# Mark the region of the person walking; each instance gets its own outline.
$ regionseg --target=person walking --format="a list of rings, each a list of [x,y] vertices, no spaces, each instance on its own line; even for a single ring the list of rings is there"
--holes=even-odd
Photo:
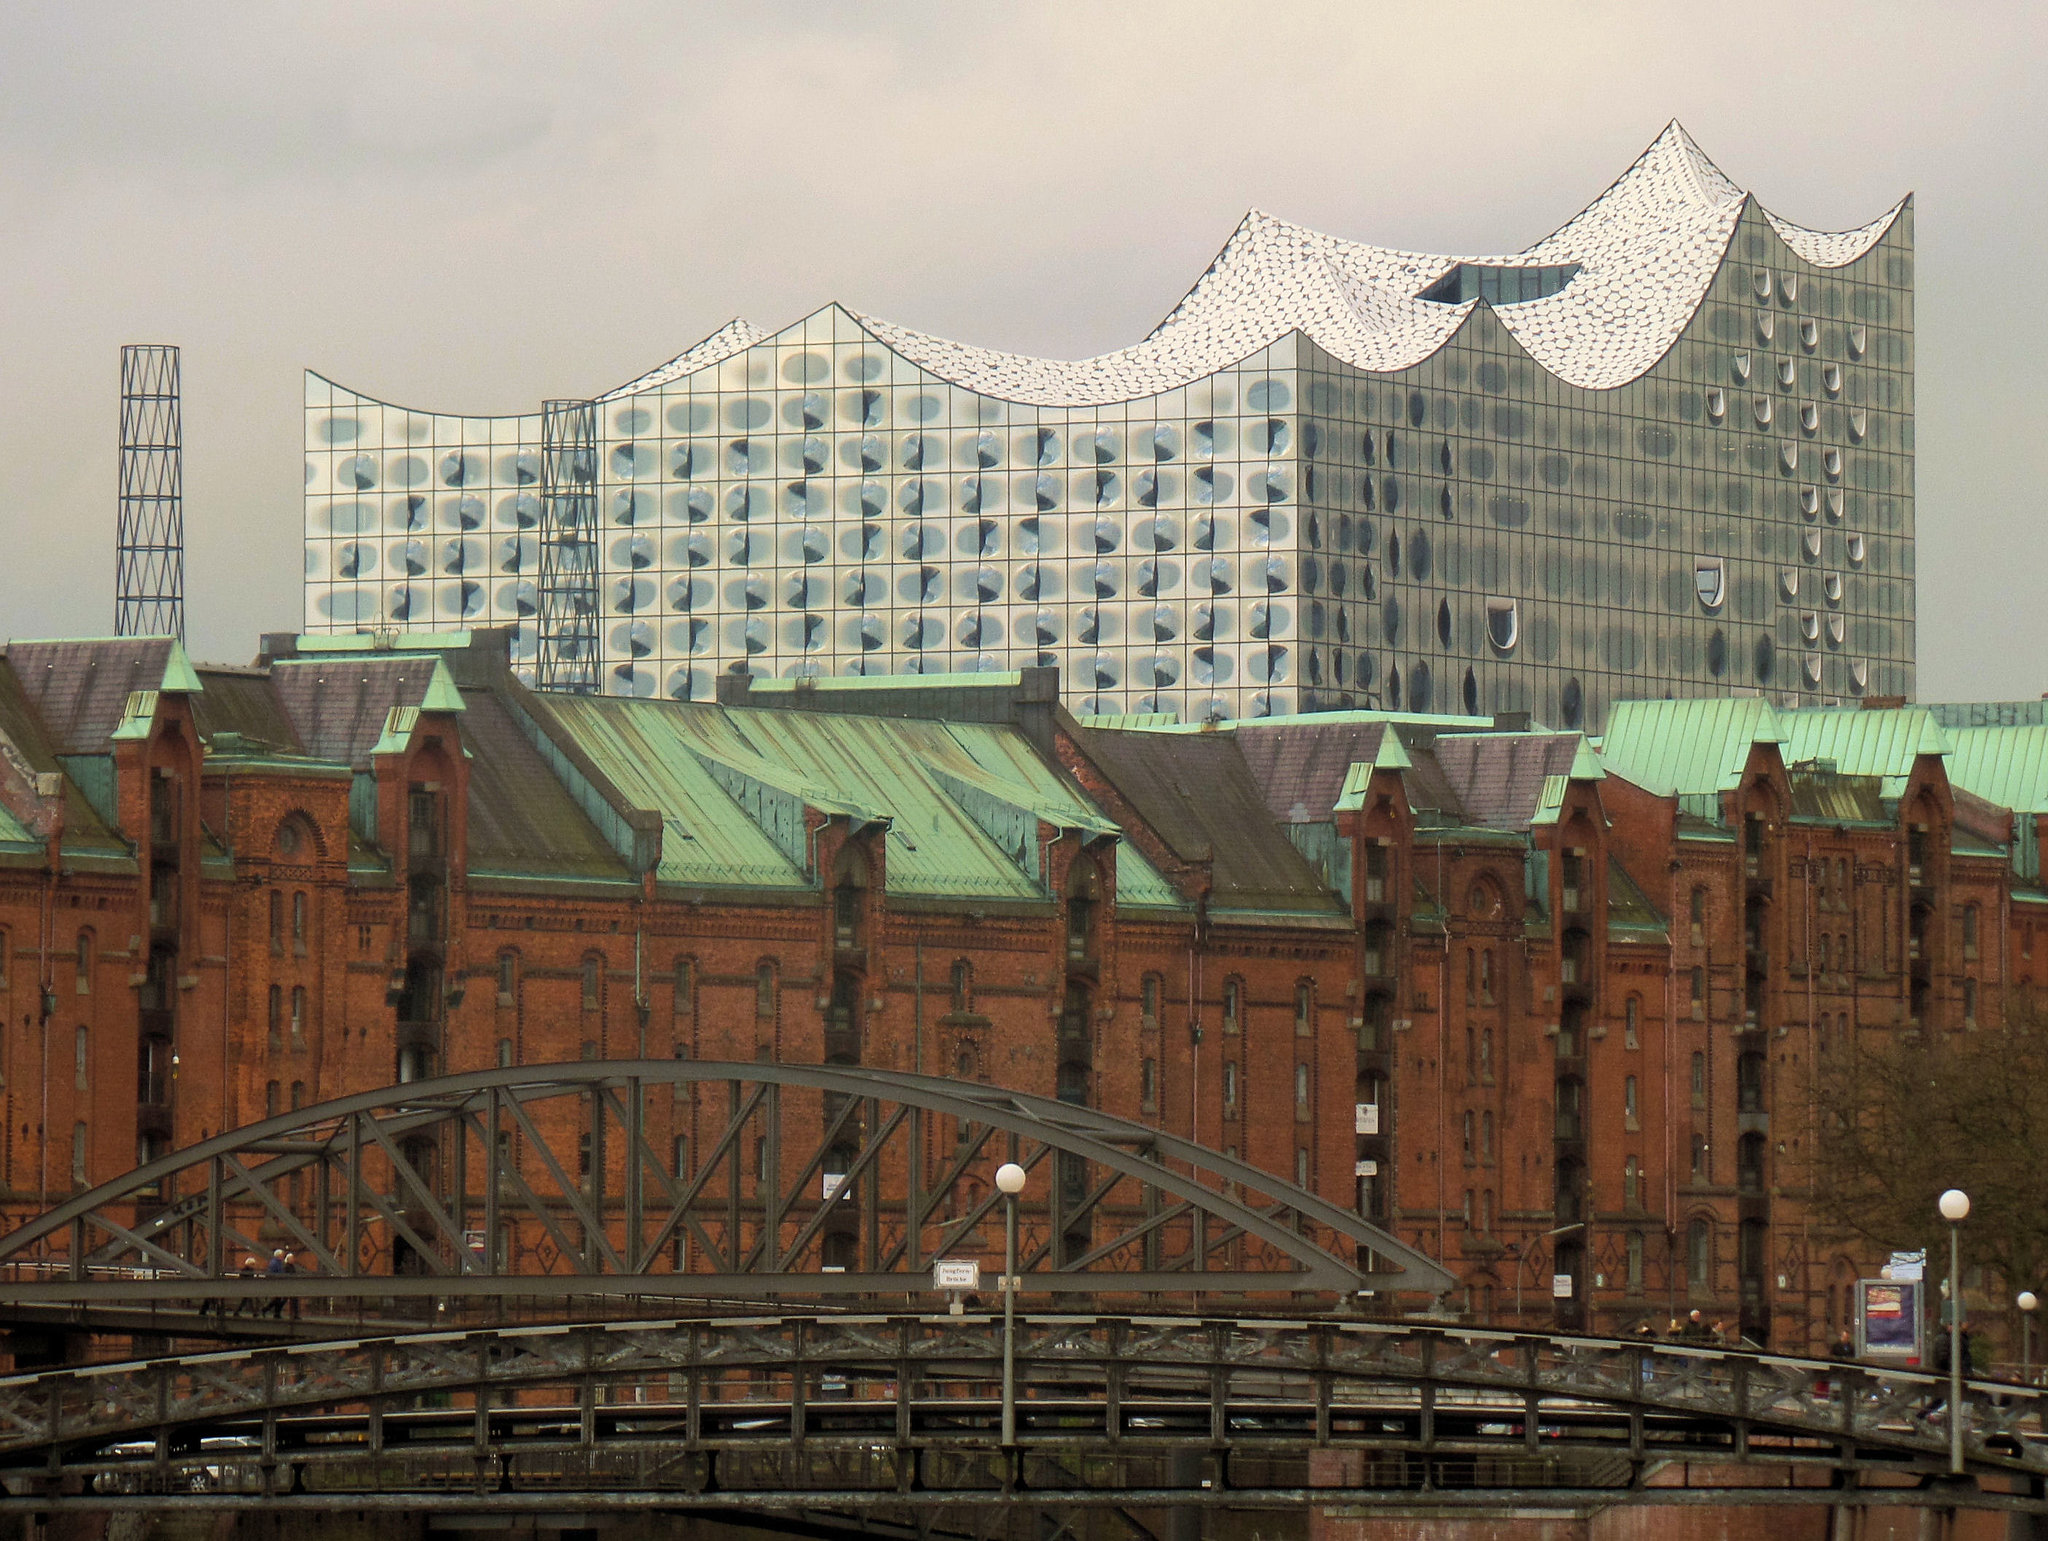
[[[252,1292],[244,1295],[237,1303],[233,1314],[237,1316],[245,1314],[260,1315],[261,1305]],[[244,1258],[237,1276],[244,1281],[253,1281],[261,1276],[258,1262],[255,1256],[249,1255]]]
[[[287,1272],[286,1255],[282,1247],[274,1250],[265,1271],[267,1276],[274,1280],[281,1278]],[[263,1314],[273,1318],[282,1318],[285,1305],[285,1297],[280,1293],[275,1295],[265,1306]]]

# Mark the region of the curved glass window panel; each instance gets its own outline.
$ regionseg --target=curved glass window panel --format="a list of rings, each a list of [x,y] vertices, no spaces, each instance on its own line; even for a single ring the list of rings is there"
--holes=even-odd
[[[530,493],[518,493],[499,499],[495,512],[495,522],[502,527],[508,526],[520,529],[532,529],[538,525],[540,516],[540,503],[538,497]]]
[[[1809,519],[1817,517],[1820,504],[1819,488],[1809,484],[1800,488],[1799,501],[1802,513]]]
[[[482,455],[451,450],[439,461],[438,474],[443,485],[458,488],[483,482],[486,478],[486,468]]]
[[[1759,395],[1753,398],[1752,404],[1755,421],[1761,427],[1768,426],[1773,421],[1774,405],[1771,397]]]
[[[665,595],[669,608],[673,611],[686,612],[709,607],[712,600],[711,586],[707,581],[683,575],[672,578],[666,586]]]
[[[1385,641],[1390,645],[1398,645],[1401,629],[1401,608],[1398,598],[1389,594],[1381,604],[1382,633]]]
[[[1824,575],[1823,582],[1823,594],[1830,605],[1840,604],[1842,596],[1842,580],[1840,574],[1831,572]]]
[[[1785,388],[1792,388],[1796,382],[1796,361],[1791,358],[1782,358],[1777,361],[1776,371],[1779,384]]]
[[[1705,395],[1707,413],[1709,417],[1718,422],[1726,416],[1726,393],[1718,388],[1710,388]]]
[[[1822,450],[1822,462],[1824,472],[1830,480],[1839,479],[1842,469],[1842,454],[1838,448],[1829,447]]]
[[[943,448],[936,439],[924,434],[912,434],[905,437],[901,445],[900,466],[906,470],[919,470],[943,465]]]
[[[1094,552],[1099,555],[1111,554],[1117,551],[1121,542],[1123,532],[1117,521],[1106,518],[1097,518],[1092,525],[1091,532]]]
[[[1266,507],[1254,507],[1245,518],[1255,544],[1262,547],[1277,543],[1285,545],[1292,537],[1292,524],[1286,513]]]
[[[1863,564],[1866,554],[1865,537],[1860,534],[1852,534],[1847,537],[1846,547],[1848,560],[1851,565],[1859,566]]]
[[[1808,644],[1817,643],[1820,635],[1820,623],[1818,613],[1809,611],[1799,614],[1799,627],[1801,635]]]
[[[1176,550],[1179,541],[1180,529],[1178,521],[1169,516],[1160,516],[1141,520],[1131,529],[1134,548],[1162,553]]]
[[[1029,494],[1040,512],[1055,512],[1061,505],[1061,490],[1058,478],[1048,474],[1040,474],[1031,483]]]
[[[428,558],[424,544],[416,539],[395,543],[389,549],[389,560],[393,570],[408,577],[423,576],[428,570]]]
[[[681,565],[694,568],[709,565],[712,558],[711,536],[704,532],[699,532],[671,540],[669,547],[670,566]]]
[[[1830,396],[1838,395],[1842,388],[1843,374],[1841,367],[1838,363],[1828,362],[1822,365],[1822,379],[1823,387]]]
[[[869,608],[884,605],[887,599],[887,581],[882,573],[857,570],[845,574],[842,580],[842,603],[853,608]]]
[[[766,530],[739,530],[731,533],[726,540],[726,559],[731,565],[744,567],[765,563],[771,560],[771,538]]]
[[[1172,594],[1178,590],[1181,580],[1181,565],[1175,561],[1149,558],[1139,563],[1137,570],[1137,590],[1144,597],[1155,597],[1160,594]]]
[[[758,487],[733,487],[726,493],[725,510],[727,517],[736,522],[743,522],[768,517],[770,512],[766,490]]]
[[[1169,642],[1177,639],[1179,626],[1178,618],[1173,606],[1159,605],[1146,612],[1143,621],[1144,632],[1155,642]]]
[[[1093,596],[1098,599],[1114,598],[1119,592],[1121,576],[1116,565],[1108,562],[1096,562],[1089,570],[1089,582]]]
[[[1031,616],[1028,625],[1031,639],[1038,647],[1048,647],[1056,645],[1061,640],[1062,626],[1060,615],[1048,609],[1040,609]]]
[[[983,566],[973,573],[973,591],[977,602],[984,604],[993,603],[1002,597],[1004,585],[1003,575],[995,567]]]
[[[1822,539],[1821,532],[1817,530],[1809,530],[1802,533],[1802,550],[1804,558],[1809,562],[1817,562],[1820,558],[1822,547]]]
[[[1058,463],[1061,456],[1061,442],[1059,434],[1050,427],[1038,427],[1025,436],[1026,454],[1026,463],[1041,466],[1050,466]]]
[[[1797,599],[1800,585],[1800,575],[1796,569],[1781,569],[1779,576],[1779,589],[1782,602],[1791,602]]]
[[[654,651],[656,638],[654,628],[645,621],[636,620],[614,626],[609,635],[609,645],[616,652],[626,653],[633,658],[644,658]]]
[[[829,592],[823,578],[817,575],[799,572],[786,575],[784,582],[784,604],[787,609],[808,610],[822,608],[829,602]]]
[[[655,601],[655,588],[652,580],[640,578],[620,578],[613,581],[610,592],[611,608],[614,613],[632,613],[652,607]]]
[[[349,541],[342,544],[337,551],[336,577],[345,580],[372,577],[377,571],[379,556],[377,548],[369,543]],[[517,547],[517,537],[506,540],[505,545]],[[521,570],[514,566],[510,571]]]
[[[1433,569],[1433,548],[1427,530],[1417,529],[1412,534],[1407,546],[1409,569],[1412,578],[1417,581],[1428,581]]]
[[[896,586],[899,599],[903,603],[917,605],[935,605],[942,602],[944,589],[942,570],[936,567],[928,566],[922,568],[905,570],[899,573]]]
[[[1228,499],[1234,486],[1233,479],[1229,474],[1211,466],[1202,466],[1195,471],[1193,481],[1195,500],[1201,504],[1209,504]]]
[[[985,428],[976,434],[973,441],[973,454],[976,465],[984,470],[998,467],[1003,463],[1004,455],[1002,442],[999,436]]]
[[[1084,473],[1082,480],[1085,493],[1097,507],[1106,507],[1115,504],[1121,496],[1121,480],[1115,472],[1099,469],[1090,473]]]
[[[1520,639],[1518,602],[1514,598],[1489,596],[1484,603],[1489,644],[1499,653],[1504,655],[1513,652]]]
[[[613,542],[609,554],[612,565],[639,570],[653,566],[655,561],[655,547],[652,538],[645,535],[635,535],[628,537],[623,537]],[[462,542],[449,542],[451,548],[459,546]]]
[[[1234,673],[1234,662],[1228,653],[1209,647],[1199,647],[1194,650],[1191,657],[1194,681],[1205,686],[1228,684]]]
[[[1720,558],[1698,558],[1694,565],[1695,592],[1700,605],[1709,612],[1717,611],[1724,603],[1726,596],[1726,581],[1725,562]]]
[[[1209,593],[1220,596],[1232,593],[1235,585],[1235,565],[1228,557],[1213,557],[1204,562],[1195,563],[1191,577],[1198,587],[1206,586]]]
[[[1825,627],[1828,644],[1832,647],[1840,647],[1845,639],[1845,618],[1838,613],[1830,613],[1825,618]]]
[[[977,476],[970,476],[962,479],[959,488],[958,506],[961,513],[970,515],[979,514],[983,509],[983,496],[984,484],[983,479]]]
[[[1753,672],[1756,682],[1761,685],[1769,684],[1774,674],[1776,647],[1769,635],[1760,635],[1755,639],[1753,662]]]
[[[1180,430],[1172,425],[1163,423],[1154,425],[1141,436],[1141,444],[1156,462],[1175,460],[1182,452],[1182,438]]]
[[[1827,516],[1830,522],[1840,522],[1844,516],[1844,497],[1841,489],[1837,487],[1828,487],[1824,491]]]

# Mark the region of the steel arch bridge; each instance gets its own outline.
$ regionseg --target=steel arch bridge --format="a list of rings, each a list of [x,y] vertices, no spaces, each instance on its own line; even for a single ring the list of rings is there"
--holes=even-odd
[[[2040,1391],[1975,1383],[1966,1391],[1966,1475],[1948,1478],[1948,1431],[1926,1408],[1946,1388],[1942,1377],[1690,1347],[1362,1322],[1030,1315],[1018,1324],[1017,1442],[1000,1442],[1001,1318],[976,1314],[639,1321],[392,1336],[76,1368],[0,1378],[0,1511],[198,1509],[819,1514],[925,1527],[951,1513],[985,1531],[1005,1513],[1390,1503],[1448,1512],[1649,1503],[1893,1505],[2048,1513]]]
[[[358,1306],[397,1299],[758,1298],[901,1295],[928,1290],[934,1258],[1001,1262],[1003,1212],[992,1169],[1014,1159],[1030,1173],[1017,1260],[1022,1293],[1057,1298],[1447,1292],[1455,1281],[1433,1261],[1347,1210],[1261,1170],[1160,1130],[1072,1104],[988,1086],[858,1067],[642,1060],[496,1069],[415,1082],[329,1101],[210,1138],[76,1196],[0,1237],[0,1276],[16,1305],[112,1306],[295,1296]],[[295,1248],[308,1270],[294,1277],[233,1278],[237,1260]]]

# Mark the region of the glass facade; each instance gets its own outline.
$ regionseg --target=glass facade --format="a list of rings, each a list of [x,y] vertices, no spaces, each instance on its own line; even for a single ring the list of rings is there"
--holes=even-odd
[[[1407,294],[1453,327],[1403,368],[1366,368],[1300,322],[1162,389],[1078,404],[955,382],[970,374],[835,305],[769,337],[736,328],[597,403],[600,688],[707,700],[722,670],[779,676],[985,671],[1054,663],[1077,710],[1231,718],[1359,706],[1458,712],[1532,711],[1541,722],[1598,729],[1615,698],[1760,690],[1789,705],[1914,692],[1912,210],[1906,204],[1846,253],[1743,200],[1668,347],[1620,383],[1578,386],[1536,360],[1499,272],[1525,272],[1536,305],[1567,308],[1596,292],[1574,263],[1426,259]],[[542,528],[540,417],[450,417],[394,406],[307,376],[307,629],[312,632],[515,623],[518,663],[533,666]],[[1463,314],[1425,289],[1464,293]],[[1634,324],[1626,308],[1585,328]]]

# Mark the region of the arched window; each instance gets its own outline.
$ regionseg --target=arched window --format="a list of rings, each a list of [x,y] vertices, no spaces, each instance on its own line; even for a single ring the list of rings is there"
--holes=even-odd
[[[1966,1025],[1975,1026],[1978,1009],[1978,982],[1974,979],[1965,978],[1962,985],[1962,996],[1963,1018]]]
[[[1224,1118],[1236,1118],[1238,1109],[1239,1077],[1237,1063],[1233,1061],[1226,1061],[1223,1067],[1222,1088],[1223,1112]]]
[[[582,961],[580,979],[580,1004],[584,1010],[594,1010],[600,1006],[602,961],[597,954],[586,954]]]
[[[1967,960],[1975,960],[1979,955],[1979,906],[1973,902],[1964,906],[1961,918],[1961,938],[1963,957]]]
[[[284,945],[284,896],[281,890],[272,890],[268,897],[269,929],[269,940],[271,951],[275,954],[282,954]]]
[[[1141,1014],[1147,1025],[1157,1028],[1160,1019],[1163,994],[1163,981],[1158,974],[1146,974],[1141,983]]]
[[[1494,957],[1491,948],[1483,950],[1480,957],[1479,986],[1480,1003],[1489,1005],[1495,1003],[1494,966]]]
[[[1706,1105],[1706,1059],[1703,1051],[1693,1051],[1690,1061],[1690,1092],[1692,1107],[1703,1109]]]
[[[971,962],[963,957],[953,960],[950,977],[952,1006],[954,1012],[964,1014],[973,1010],[973,974]]]
[[[1462,1146],[1463,1160],[1467,1166],[1476,1164],[1477,1157],[1475,1132],[1476,1128],[1475,1114],[1470,1110],[1466,1110],[1462,1116]]]
[[[1638,1158],[1632,1155],[1625,1158],[1623,1172],[1623,1188],[1624,1206],[1630,1210],[1640,1207],[1640,1164]]]
[[[1242,986],[1240,981],[1233,978],[1225,982],[1222,1001],[1223,1032],[1233,1035],[1241,1032],[1242,1007]]]
[[[496,978],[496,999],[499,1006],[509,1007],[515,1004],[518,980],[518,956],[515,951],[507,950],[498,954]]]
[[[306,1083],[301,1080],[296,1080],[291,1083],[290,1092],[290,1108],[295,1111],[306,1105]]]
[[[292,897],[292,940],[295,953],[304,954],[307,948],[308,896],[304,891],[295,891]]]
[[[1627,1075],[1624,1081],[1624,1118],[1625,1128],[1632,1131],[1639,1128],[1638,1084],[1636,1075]]]
[[[306,1017],[307,991],[301,986],[294,986],[291,991],[290,1004],[291,1011],[290,1026],[294,1046],[299,1046],[303,1040]]]
[[[88,1181],[88,1128],[86,1122],[81,1120],[74,1123],[72,1150],[72,1178],[74,1185],[85,1186]]]
[[[1695,1218],[1689,1223],[1687,1235],[1687,1273],[1689,1286],[1698,1291],[1711,1287],[1713,1252],[1711,1225],[1705,1218]]]
[[[282,1084],[277,1079],[266,1082],[264,1111],[266,1118],[273,1118],[278,1116],[281,1110]]]
[[[1295,1068],[1294,1084],[1296,1118],[1305,1122],[1310,1117],[1310,1067],[1304,1063],[1298,1063]]]
[[[758,1019],[772,1019],[776,1016],[777,996],[776,964],[771,960],[764,960],[757,965],[755,981],[756,995],[755,1008]]]
[[[1704,1018],[1706,1002],[1706,972],[1703,966],[1693,966],[1690,975],[1690,996],[1694,1018]]]
[[[89,1090],[89,1029],[81,1024],[76,1028],[74,1054],[74,1076],[76,1089],[82,1092]]]
[[[1302,1037],[1311,1036],[1313,1031],[1313,991],[1310,983],[1304,981],[1297,984],[1295,994],[1295,1034]]]
[[[1704,945],[1704,929],[1706,914],[1707,892],[1704,887],[1694,887],[1690,893],[1689,919],[1690,923],[1691,941],[1694,946]]]
[[[1479,1039],[1479,1072],[1482,1083],[1492,1085],[1494,1078],[1493,1046],[1493,1029],[1482,1027]]]
[[[282,1045],[283,1021],[283,990],[281,985],[271,984],[267,993],[267,1046],[271,1052],[276,1052]]]
[[[1625,1029],[1624,1046],[1628,1049],[1636,1049],[1640,1047],[1641,998],[1631,994],[1625,1004]]]
[[[1465,954],[1465,993],[1468,1006],[1477,1005],[1477,949],[1467,948]]]
[[[90,995],[92,987],[92,971],[94,963],[95,940],[92,931],[82,929],[78,934],[76,942],[76,969],[75,992],[81,996]]]
[[[1494,1159],[1494,1114],[1490,1109],[1481,1112],[1480,1125],[1480,1157],[1483,1164],[1491,1165]]]

